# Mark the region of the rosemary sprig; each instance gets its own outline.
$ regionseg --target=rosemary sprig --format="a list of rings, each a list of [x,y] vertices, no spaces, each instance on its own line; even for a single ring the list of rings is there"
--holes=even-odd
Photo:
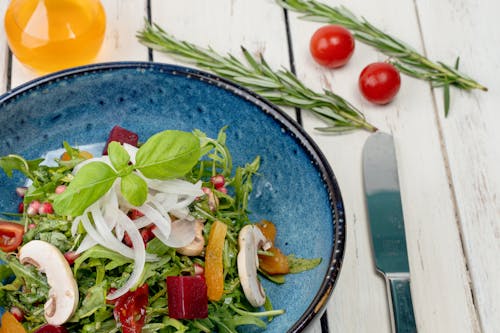
[[[477,82],[464,74],[458,71],[458,58],[454,67],[447,65],[442,62],[432,62],[418,52],[412,47],[398,39],[385,33],[371,24],[366,19],[356,17],[353,13],[343,6],[332,7],[314,0],[307,1],[303,0],[276,0],[277,3],[284,8],[304,14],[302,18],[308,20],[342,25],[351,31],[356,39],[375,48],[386,55],[390,57],[389,61],[395,65],[401,72],[413,77],[431,82],[433,87],[444,87],[444,101],[445,115],[447,115],[449,110],[449,87],[453,86],[466,91],[476,89],[487,91],[487,88]]]
[[[137,34],[139,41],[145,45],[159,51],[167,53],[178,57],[182,60],[190,62],[200,67],[207,69],[220,76],[224,77],[244,86],[266,98],[277,105],[292,107],[308,110],[326,122],[327,126],[317,129],[326,132],[343,132],[356,129],[363,129],[373,132],[378,129],[367,122],[361,112],[343,98],[329,91],[325,90],[321,93],[316,92],[304,85],[293,73],[286,69],[273,70],[261,55],[258,60],[242,47],[242,51],[246,61],[246,65],[231,54],[224,56],[220,55],[210,48],[205,49],[185,41],[179,41],[167,33],[157,25],[146,23],[145,28]]]

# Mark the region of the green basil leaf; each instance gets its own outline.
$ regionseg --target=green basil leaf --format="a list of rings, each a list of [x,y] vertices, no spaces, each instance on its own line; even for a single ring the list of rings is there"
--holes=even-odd
[[[130,160],[130,156],[129,155],[123,146],[119,143],[115,141],[113,141],[109,143],[108,148],[108,155],[112,164],[115,169],[119,172],[127,167]]]
[[[191,170],[198,161],[201,155],[200,142],[199,138],[191,133],[175,130],[167,130],[154,135],[148,140],[139,149],[136,156],[136,169],[140,170],[146,177],[156,179],[169,179],[179,177],[184,175]]]
[[[102,162],[92,162],[83,166],[77,173],[65,191],[55,197],[53,206],[56,213],[60,215],[78,216],[82,214],[86,208],[103,196],[111,187],[118,176],[116,172],[108,165]]]
[[[131,173],[121,178],[121,192],[125,199],[130,203],[135,206],[140,206],[146,201],[148,192],[148,187],[146,181],[136,174],[135,173]]]

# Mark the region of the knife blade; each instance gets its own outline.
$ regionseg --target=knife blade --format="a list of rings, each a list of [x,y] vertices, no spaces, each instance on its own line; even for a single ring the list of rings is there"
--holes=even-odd
[[[376,268],[385,278],[391,318],[392,331],[398,333],[417,332],[411,296],[410,283],[410,273],[407,254],[406,241],[395,151],[392,135],[378,132],[368,138],[363,149],[363,166],[364,188],[372,241],[372,247]]]

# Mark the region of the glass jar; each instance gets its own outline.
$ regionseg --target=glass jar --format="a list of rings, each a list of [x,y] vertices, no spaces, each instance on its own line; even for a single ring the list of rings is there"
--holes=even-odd
[[[15,57],[26,66],[41,74],[47,73],[71,67],[87,64],[93,61],[98,53],[103,41],[106,25],[106,16],[100,0],[12,0],[7,9],[4,22],[8,43]]]

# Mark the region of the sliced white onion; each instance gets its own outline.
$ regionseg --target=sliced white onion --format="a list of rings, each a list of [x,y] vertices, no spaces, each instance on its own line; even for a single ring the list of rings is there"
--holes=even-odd
[[[168,214],[164,215],[146,203],[143,205],[137,208],[144,215],[151,220],[151,221],[158,229],[164,236],[168,238],[171,232],[171,220]]]
[[[143,216],[134,220],[134,223],[138,229],[140,229],[148,226],[152,224],[151,218],[150,220],[147,216]]]
[[[200,196],[204,194],[201,188],[201,181],[194,184],[184,180],[179,179],[165,180],[148,179],[147,181],[149,188],[162,192],[167,193],[171,193],[181,195]]]
[[[133,270],[129,278],[122,286],[112,293],[108,294],[106,298],[109,300],[115,299],[125,294],[126,293],[139,282],[140,279],[145,266],[146,258],[146,253],[144,243],[141,235],[131,219],[123,213],[118,215],[118,224],[122,226],[125,230],[129,236],[133,246],[134,250],[135,257],[134,263]]]
[[[74,219],[71,226],[71,233],[73,237],[75,236],[78,230],[78,227],[81,221],[81,216],[79,216],[75,218]]]
[[[86,235],[84,239],[82,241],[80,245],[75,252],[78,254],[80,254],[94,246],[98,244],[95,240],[88,235]]]
[[[179,219],[182,219],[188,217],[190,212],[188,208],[186,206],[185,208],[179,209],[174,209],[170,211],[170,214],[174,216]]]
[[[125,150],[126,150],[130,157],[130,161],[134,164],[136,163],[136,156],[138,149],[138,148],[127,143],[125,143],[122,145]]]
[[[145,266],[145,262],[158,260],[158,256],[147,253],[139,229],[154,224],[152,231],[165,245],[175,248],[183,247],[191,243],[196,235],[195,229],[196,225],[195,219],[189,216],[189,205],[198,197],[204,194],[201,188],[202,182],[194,184],[187,181],[178,179],[170,180],[153,180],[145,178],[138,172],[139,176],[143,177],[148,185],[149,191],[146,203],[138,207],[134,207],[122,196],[119,181],[115,183],[108,193],[88,208],[83,215],[74,219],[71,228],[72,235],[76,235],[80,222],[88,234],[86,235],[76,252],[81,253],[98,244],[133,260],[133,270],[128,280],[118,289],[106,298],[110,300],[118,298],[127,292],[139,282]],[[84,165],[96,161],[104,162],[112,167],[109,157],[104,156],[83,161],[74,168],[73,173],[76,174]],[[123,146],[129,155],[132,163],[136,162],[137,148],[125,143]],[[125,213],[132,208],[139,210],[145,216],[133,221]],[[126,231],[132,243],[132,249],[121,242]],[[170,214],[180,219],[172,223]]]
[[[96,225],[96,228],[92,225],[86,213],[82,217],[82,223],[89,236],[96,242],[101,245],[118,253],[128,258],[133,259],[135,258],[134,249],[130,248],[114,237],[105,224],[102,218],[98,212],[95,217],[93,212],[94,221]],[[158,260],[156,255],[149,254],[146,256],[148,261],[153,261]]]

